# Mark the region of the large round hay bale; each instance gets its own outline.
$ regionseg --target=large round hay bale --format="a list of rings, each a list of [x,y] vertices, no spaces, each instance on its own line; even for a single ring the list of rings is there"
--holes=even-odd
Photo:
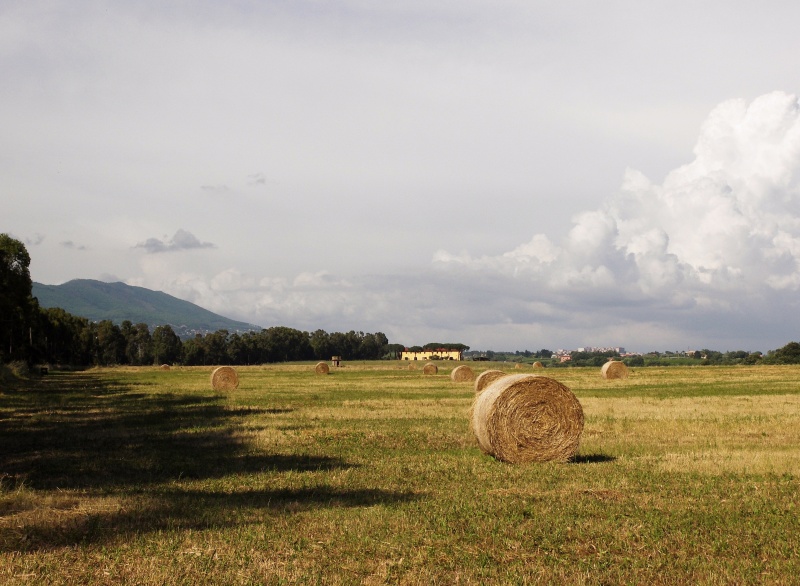
[[[435,364],[430,362],[425,364],[423,368],[423,374],[426,375],[434,375],[438,373],[438,366]]]
[[[474,373],[470,367],[466,365],[460,365],[452,370],[450,376],[452,381],[457,382],[469,382],[473,381],[475,377]]]
[[[315,367],[315,373],[318,374],[329,374],[329,369],[330,371],[328,364],[325,362],[318,362]]]
[[[474,399],[472,412],[471,427],[482,451],[504,462],[515,463],[558,461],[567,461],[576,454],[584,424],[584,416],[581,404],[569,388],[553,379],[539,375],[519,374],[498,378]]]
[[[539,361],[535,361],[532,366],[534,369],[544,368],[543,364]]]
[[[606,379],[624,379],[628,377],[628,370],[626,365],[620,361],[608,361],[602,366],[601,371],[602,377]]]
[[[211,379],[212,388],[216,391],[228,391],[236,389],[239,384],[238,376],[234,368],[230,366],[222,366],[217,368],[212,372]]]
[[[481,373],[476,377],[474,386],[476,394],[480,394],[487,387],[492,383],[499,378],[506,376],[506,373],[500,370],[490,369]]]
[[[168,364],[162,364],[160,367],[161,370],[165,370],[166,371],[170,370],[170,365]]]

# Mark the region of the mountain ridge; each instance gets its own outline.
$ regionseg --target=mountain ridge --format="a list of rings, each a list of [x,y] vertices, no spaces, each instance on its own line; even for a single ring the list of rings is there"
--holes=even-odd
[[[118,325],[127,319],[134,323],[145,323],[149,326],[170,325],[180,337],[191,337],[198,333],[206,333],[224,329],[231,332],[258,331],[262,327],[225,317],[163,292],[125,284],[121,282],[110,283],[89,279],[75,279],[59,285],[49,285],[33,282],[32,293],[42,308],[61,308],[71,314],[95,321],[109,320]]]

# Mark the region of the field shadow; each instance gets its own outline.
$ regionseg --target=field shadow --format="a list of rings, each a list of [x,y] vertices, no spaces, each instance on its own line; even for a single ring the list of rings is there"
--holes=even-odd
[[[615,456],[611,456],[604,454],[587,454],[573,457],[570,461],[570,463],[581,464],[586,464],[603,463],[616,461],[617,458]]]
[[[4,392],[0,401],[0,469],[6,479],[36,490],[83,489],[106,491],[140,490],[152,484],[180,478],[206,479],[267,471],[310,471],[348,468],[353,466],[336,457],[254,453],[239,436],[237,424],[246,416],[258,415],[269,416],[289,412],[285,409],[236,408],[220,404],[220,398],[178,395],[171,393],[149,394],[126,392],[117,385],[111,388],[101,379],[87,372],[65,376],[49,376],[33,383],[29,389]]]
[[[338,457],[298,454],[262,453],[248,445],[241,431],[245,417],[262,416],[261,422],[292,410],[227,406],[224,398],[181,395],[167,392],[149,394],[108,382],[92,373],[72,373],[67,376],[48,376],[24,389],[4,390],[0,396],[0,551],[45,550],[89,542],[110,543],[130,535],[196,527],[220,527],[262,522],[269,516],[289,514],[314,508],[361,507],[402,502],[419,498],[411,493],[365,488],[344,489],[331,487],[213,490],[174,488],[184,481],[250,477],[244,485],[260,482],[256,474],[327,471],[357,467]]]
[[[337,508],[368,507],[376,505],[409,502],[421,497],[415,493],[370,489],[343,489],[326,486],[311,488],[263,490],[253,490],[231,493],[192,491],[154,491],[142,496],[116,511],[103,511],[76,515],[63,519],[40,515],[23,526],[15,527],[15,531],[0,532],[0,552],[18,552],[47,551],[79,544],[102,543],[111,544],[138,535],[165,531],[219,529],[267,522],[276,515],[284,516],[320,508]]]

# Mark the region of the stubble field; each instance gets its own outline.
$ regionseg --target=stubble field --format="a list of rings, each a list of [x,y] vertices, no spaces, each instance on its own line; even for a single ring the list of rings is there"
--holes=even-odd
[[[211,368],[117,368],[53,374],[0,389],[0,584],[796,584],[800,575],[800,366],[636,368],[627,380],[604,380],[594,368],[547,369],[541,373],[567,385],[582,403],[586,421],[578,455],[568,464],[505,465],[480,452],[469,430],[468,413],[473,395],[472,383],[453,383],[448,376],[455,363],[443,363],[433,377],[398,362],[345,363],[327,375],[314,374],[314,363],[237,368],[241,386],[231,393],[214,393],[209,382]],[[509,363],[469,364],[477,372],[493,368],[519,374]]]

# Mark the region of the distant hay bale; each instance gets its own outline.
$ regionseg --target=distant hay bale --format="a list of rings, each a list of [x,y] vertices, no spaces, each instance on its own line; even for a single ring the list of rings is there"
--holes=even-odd
[[[410,362],[408,366],[408,370],[416,370],[416,363],[414,362]]]
[[[168,364],[162,364],[160,367],[161,370],[165,370],[166,371],[170,370],[170,365]]]
[[[498,378],[476,397],[473,404],[470,424],[481,450],[501,461],[511,463],[567,461],[576,454],[584,425],[584,416],[581,404],[569,388],[553,379],[539,375],[517,374]]]
[[[487,387],[492,383],[499,378],[506,376],[506,373],[500,370],[490,369],[481,373],[476,377],[474,386],[476,394],[480,394]]]
[[[475,377],[474,373],[470,367],[466,365],[461,365],[453,369],[450,376],[452,381],[457,382],[469,382],[473,381]]]
[[[517,369],[521,369],[522,367],[523,366],[519,363],[515,363],[515,364],[514,368]]]
[[[435,364],[430,362],[425,364],[423,368],[423,374],[426,375],[434,375],[438,373],[438,366]]]
[[[628,377],[628,370],[626,365],[620,361],[612,361],[607,362],[602,366],[601,371],[602,377],[606,379],[624,379]]]
[[[315,367],[315,373],[318,374],[329,374],[329,369],[330,371],[328,364],[325,362],[318,362]]]
[[[533,363],[532,367],[535,368],[544,368],[543,364],[539,361],[537,361]]]
[[[222,366],[217,368],[212,372],[211,379],[212,388],[216,391],[230,391],[236,389],[239,384],[238,376],[234,368],[229,366]]]

